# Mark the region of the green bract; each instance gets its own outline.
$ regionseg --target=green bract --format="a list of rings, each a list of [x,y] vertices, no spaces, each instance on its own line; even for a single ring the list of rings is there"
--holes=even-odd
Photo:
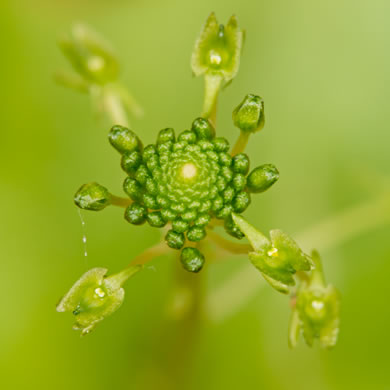
[[[265,121],[264,114],[264,100],[259,96],[251,94],[248,94],[244,99],[240,105],[233,111],[233,119],[234,125],[244,132],[253,132],[260,131],[264,126]]]
[[[57,306],[57,312],[72,312],[76,317],[76,322],[73,328],[77,330],[81,330],[82,335],[88,334],[98,323],[118,309],[123,302],[125,293],[122,286],[125,281],[141,269],[141,265],[137,265],[125,269],[119,273],[108,277],[105,276],[108,270],[104,268],[94,268],[88,271],[78,280],[61,300]]]
[[[254,250],[253,252],[249,253],[249,257],[253,265],[259,270],[270,285],[280,292],[285,293],[289,293],[289,287],[295,285],[295,281],[293,275],[298,271],[309,271],[312,267],[312,261],[298,246],[288,235],[279,230],[270,230],[271,241],[257,230],[243,218],[235,214],[232,214],[233,220],[239,228],[246,236]]]
[[[322,274],[318,252],[313,252],[312,256],[317,266],[308,281],[303,281],[297,292],[296,301],[290,322],[289,343],[292,348],[296,345],[301,330],[307,344],[311,347],[317,337],[323,347],[330,348],[336,344],[339,328],[340,300],[338,291],[332,285],[325,285]]]

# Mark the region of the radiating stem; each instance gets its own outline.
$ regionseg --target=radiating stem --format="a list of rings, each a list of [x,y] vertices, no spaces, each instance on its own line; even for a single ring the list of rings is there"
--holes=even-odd
[[[249,140],[250,133],[248,132],[246,132],[240,131],[240,134],[231,152],[232,156],[236,155],[236,154],[244,152],[245,149]]]
[[[230,241],[224,238],[217,233],[214,232],[210,230],[208,230],[208,232],[207,236],[216,244],[221,248],[231,253],[236,254],[246,254],[251,251],[253,251],[251,245],[247,244],[241,244]]]
[[[139,255],[134,258],[129,265],[129,266],[138,265],[142,265],[148,262],[157,257],[169,252],[170,248],[168,247],[164,241],[162,241],[154,246],[147,249]]]
[[[118,94],[111,90],[107,87],[103,92],[103,103],[104,109],[109,116],[112,122],[117,125],[121,125],[129,128],[129,121],[127,116],[126,111],[122,104],[121,100]]]
[[[131,199],[127,198],[119,197],[111,194],[110,199],[111,205],[126,208],[134,202]]]

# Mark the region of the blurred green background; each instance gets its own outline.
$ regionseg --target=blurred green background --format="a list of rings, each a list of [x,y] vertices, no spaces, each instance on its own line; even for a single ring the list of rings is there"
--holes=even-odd
[[[182,366],[164,364],[176,335],[166,324],[166,303],[171,290],[173,261],[170,257],[160,258],[126,285],[126,302],[116,314],[103,322],[92,335],[81,339],[71,328],[73,317],[56,313],[55,303],[84,271],[95,266],[105,266],[115,273],[146,248],[159,240],[158,232],[146,226],[137,229],[124,221],[121,209],[110,208],[101,213],[85,213],[88,257],[83,257],[82,226],[71,196],[81,184],[95,179],[119,194],[123,177],[117,155],[108,144],[106,136],[110,123],[94,119],[87,97],[55,85],[52,74],[59,68],[70,68],[56,46],[58,36],[68,31],[74,22],[85,21],[112,42],[123,64],[122,79],[146,110],[143,120],[132,120],[133,128],[149,143],[159,129],[170,126],[178,130],[186,129],[201,110],[203,82],[192,78],[189,63],[194,41],[210,11],[215,11],[222,23],[234,12],[248,35],[239,75],[222,94],[217,127],[232,143],[239,132],[231,124],[231,111],[248,92],[262,95],[266,103],[266,129],[252,138],[248,150],[254,164],[274,163],[281,171],[281,179],[268,193],[257,196],[246,216],[263,231],[278,227],[299,238],[307,250],[313,244],[322,250],[327,277],[342,293],[342,324],[338,345],[331,352],[300,345],[294,352],[287,348],[287,332],[289,313],[288,300],[265,285],[260,273],[245,271],[246,257],[230,259],[208,267],[206,297],[213,297],[210,317],[203,323],[193,351],[185,389],[390,389],[389,356],[390,300],[390,200],[389,105],[390,99],[389,0],[329,0],[263,1],[200,0],[196,1],[130,0],[93,1],[3,0],[0,5],[1,85],[0,197],[1,211],[0,241],[1,257],[0,385],[2,389],[139,389],[170,388],[171,375]],[[218,295],[215,291],[236,275],[235,283]]]

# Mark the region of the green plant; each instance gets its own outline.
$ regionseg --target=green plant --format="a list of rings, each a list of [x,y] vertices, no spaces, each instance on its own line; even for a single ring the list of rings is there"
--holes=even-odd
[[[99,211],[111,205],[125,208],[124,218],[131,224],[140,225],[146,222],[152,227],[163,229],[165,242],[148,249],[117,275],[106,277],[106,269],[96,268],[83,275],[58,305],[57,311],[71,311],[76,317],[76,328],[86,334],[99,322],[118,308],[123,301],[124,293],[121,285],[149,260],[172,249],[180,251],[180,261],[186,272],[199,273],[206,262],[213,260],[213,253],[206,255],[205,241],[211,242],[233,253],[247,253],[251,262],[260,272],[266,281],[277,291],[291,296],[292,312],[289,336],[289,345],[294,347],[301,332],[310,346],[317,337],[325,348],[336,344],[339,322],[339,296],[334,287],[325,284],[320,258],[316,252],[310,256],[302,251],[292,238],[280,230],[271,230],[269,239],[240,215],[249,207],[252,194],[267,191],[279,179],[279,172],[273,164],[265,164],[250,170],[250,159],[244,152],[250,136],[264,128],[264,100],[259,96],[249,93],[233,112],[233,124],[241,131],[232,149],[226,139],[217,135],[216,126],[217,103],[220,90],[231,82],[238,72],[245,33],[240,29],[234,15],[225,26],[219,25],[213,12],[209,17],[195,45],[191,62],[193,73],[205,78],[205,94],[201,116],[193,121],[190,130],[185,130],[177,135],[173,129],[165,128],[158,133],[156,142],[145,147],[137,135],[128,128],[126,109],[138,115],[141,111],[119,81],[118,61],[106,44],[82,25],[74,30],[72,39],[62,40],[61,47],[78,74],[70,75],[62,73],[58,78],[63,84],[88,93],[100,108],[109,115],[114,125],[108,133],[109,142],[120,154],[122,168],[127,175],[122,186],[128,197],[124,198],[113,195],[103,186],[94,182],[83,185],[73,197],[77,206],[84,210]],[[220,224],[230,236],[239,240],[246,237],[251,245],[236,243],[225,239],[215,231]]]

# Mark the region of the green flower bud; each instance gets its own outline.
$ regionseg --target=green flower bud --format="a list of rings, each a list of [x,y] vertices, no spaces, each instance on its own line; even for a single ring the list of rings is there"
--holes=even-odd
[[[146,217],[147,220],[150,225],[150,226],[160,228],[165,226],[166,225],[166,221],[162,218],[161,214],[159,211],[155,211],[153,212],[149,212]]]
[[[233,206],[234,212],[239,213],[241,213],[245,211],[249,205],[251,201],[250,194],[244,191],[240,191],[235,197],[232,204]]]
[[[196,133],[198,139],[202,139],[209,140],[214,138],[215,136],[215,130],[214,128],[207,119],[201,118],[196,118],[192,124],[192,131]]]
[[[277,169],[274,165],[270,164],[264,164],[252,170],[247,179],[247,186],[250,192],[255,193],[260,193],[265,191],[269,189],[279,178],[279,173]]]
[[[218,152],[226,152],[229,150],[230,146],[230,145],[227,139],[222,137],[215,137],[212,142],[214,145],[215,151]]]
[[[121,162],[121,166],[124,171],[130,175],[134,174],[141,163],[142,162],[142,158],[141,154],[137,151],[134,151],[129,153],[125,152],[122,156]]]
[[[185,142],[191,144],[195,143],[197,139],[197,136],[195,132],[194,131],[186,130],[179,135],[178,140],[180,142]]]
[[[130,223],[135,225],[139,225],[143,224],[146,220],[147,210],[144,206],[138,203],[134,203],[132,204],[126,208],[125,213],[125,219]]]
[[[170,128],[168,128],[161,130],[158,135],[157,144],[162,144],[170,141],[173,142],[175,141],[175,134],[174,129]]]
[[[124,190],[129,196],[132,200],[137,201],[142,199],[143,191],[142,187],[141,186],[136,180],[129,177],[127,177],[124,182],[123,184],[123,188]]]
[[[242,239],[245,236],[241,231],[237,225],[236,225],[231,216],[229,216],[229,217],[225,219],[224,224],[225,231],[230,235],[238,239]]]
[[[322,346],[326,348],[331,348],[336,344],[339,328],[340,304],[340,297],[338,292],[332,285],[326,285],[324,280],[320,258],[317,252],[313,250],[312,257],[316,266],[312,273],[308,282],[304,281],[299,288],[296,297],[296,304],[293,310],[290,322],[289,335],[289,343],[292,348],[296,345],[301,330],[306,342],[311,347],[315,339],[319,339]]]
[[[241,191],[242,190],[246,187],[247,181],[245,175],[238,173],[233,176],[232,184],[233,188],[237,191]]]
[[[182,250],[181,255],[181,262],[183,266],[187,271],[196,273],[200,271],[201,270],[203,266],[205,261],[204,257],[200,251],[198,249],[194,248],[187,247]]]
[[[179,218],[172,221],[172,229],[178,233],[183,233],[187,231],[189,227],[189,223]]]
[[[117,310],[121,305],[124,299],[125,292],[121,285],[143,267],[138,265],[124,269],[119,273],[106,278],[107,269],[103,268],[95,268],[88,271],[78,280],[64,297],[60,301],[57,307],[57,312],[72,312],[76,318],[76,322],[73,328],[77,330],[81,330],[81,334],[85,335],[95,328],[97,324]]]
[[[166,241],[168,246],[174,249],[180,249],[184,246],[185,238],[183,233],[179,233],[173,230],[169,230],[166,235],[165,237],[165,241]]]
[[[241,173],[245,175],[247,174],[249,170],[249,166],[250,162],[249,161],[249,157],[244,153],[240,153],[236,155],[235,155],[232,160],[232,167],[233,171],[237,173]]]
[[[312,267],[312,261],[298,246],[288,235],[279,230],[271,230],[270,234],[271,240],[270,240],[248,223],[245,219],[238,215],[233,213],[232,216],[233,220],[240,230],[244,233],[254,250],[254,252],[249,253],[249,257],[253,265],[260,271],[267,282],[278,291],[284,293],[289,293],[289,287],[295,285],[295,281],[293,277],[296,271],[309,271]]]
[[[109,192],[106,188],[95,182],[91,182],[83,185],[76,193],[74,197],[74,201],[77,206],[82,209],[93,211],[98,211],[102,210],[110,204],[110,200],[111,196]]]
[[[253,132],[260,131],[264,126],[264,102],[262,98],[258,96],[252,94],[248,94],[244,99],[240,105],[233,111],[233,119],[234,125],[244,132]]]
[[[190,228],[187,233],[187,237],[189,241],[194,241],[196,242],[201,240],[205,238],[206,234],[204,227],[198,226],[194,226]]]
[[[134,132],[127,128],[119,125],[114,125],[111,129],[108,136],[110,144],[121,154],[127,153],[125,152],[130,153],[134,151],[142,151],[142,144],[139,138]]]

